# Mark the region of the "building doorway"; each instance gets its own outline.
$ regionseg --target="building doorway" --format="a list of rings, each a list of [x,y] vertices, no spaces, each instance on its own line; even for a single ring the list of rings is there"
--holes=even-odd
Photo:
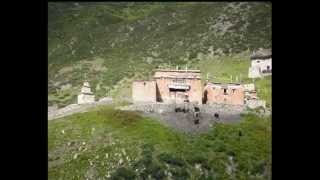
[[[204,91],[203,102],[202,100],[203,104],[206,104],[208,99],[207,94],[208,94],[207,90]]]
[[[170,99],[176,103],[182,103],[188,101],[189,101],[189,96],[187,95],[187,91],[184,89],[177,89],[171,88],[169,89]]]

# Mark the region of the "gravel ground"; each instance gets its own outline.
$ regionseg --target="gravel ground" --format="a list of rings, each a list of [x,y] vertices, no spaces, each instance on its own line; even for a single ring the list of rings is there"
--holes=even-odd
[[[201,113],[199,119],[199,123],[195,124],[194,120],[195,120],[193,113],[173,112],[167,112],[165,113],[143,113],[145,116],[154,118],[161,122],[162,123],[170,127],[189,133],[195,133],[204,132],[208,130],[216,123],[232,123],[239,122],[241,118],[240,113],[238,114],[226,114],[228,113],[223,114],[219,113],[219,118],[215,118],[213,114],[205,113]]]

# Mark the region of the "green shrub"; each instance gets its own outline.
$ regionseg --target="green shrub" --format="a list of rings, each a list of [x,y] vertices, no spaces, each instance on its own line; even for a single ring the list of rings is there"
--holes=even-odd
[[[213,151],[218,152],[225,152],[226,150],[226,148],[224,142],[220,140],[216,140],[215,142],[214,140],[214,146],[212,148]]]
[[[136,174],[133,170],[122,167],[120,168],[118,168],[115,173],[112,174],[111,177],[112,180],[131,180],[136,178]]]
[[[212,171],[208,172],[208,174],[202,174],[199,178],[199,180],[218,180],[217,176],[212,172],[210,172]]]
[[[145,144],[140,148],[142,148],[142,152],[141,153],[142,159],[138,160],[140,161],[135,162],[133,166],[134,166],[134,168],[150,167],[148,166],[152,165],[152,153],[154,150],[154,149],[153,145],[149,144]]]
[[[254,174],[263,174],[264,171],[266,167],[266,162],[263,160],[259,160],[261,161],[254,161],[253,163],[251,172]]]
[[[146,169],[139,175],[145,179],[146,178],[150,175],[152,177],[156,179],[163,179],[165,177],[164,168],[158,164],[154,163],[156,162],[152,162],[146,166]]]
[[[165,172],[162,166],[155,164],[151,164],[153,165],[149,167],[151,172],[152,177],[156,179],[164,179],[165,177]]]
[[[161,153],[163,154],[158,155],[158,158],[159,160],[172,165],[181,167],[185,166],[185,162],[179,158],[170,154],[166,153]]]
[[[208,170],[212,169],[211,168],[208,161],[208,158],[203,155],[199,152],[197,152],[191,156],[187,159],[187,162],[192,165],[199,164],[201,164],[202,167]]]
[[[190,177],[190,175],[186,168],[174,167],[176,168],[171,169],[170,172],[172,173],[173,177],[173,179],[182,180],[189,179]]]

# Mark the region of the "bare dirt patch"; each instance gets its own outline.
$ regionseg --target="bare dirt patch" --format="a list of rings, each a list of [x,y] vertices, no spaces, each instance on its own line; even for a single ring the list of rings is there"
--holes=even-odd
[[[194,121],[198,118],[195,118],[193,113],[191,112],[167,112],[163,113],[143,113],[146,117],[151,117],[170,127],[189,133],[196,133],[205,132],[209,130],[216,123],[235,123],[240,121],[241,117],[240,113],[235,114],[219,113],[219,117],[215,117],[214,114],[208,113],[201,113],[200,112],[198,124]]]

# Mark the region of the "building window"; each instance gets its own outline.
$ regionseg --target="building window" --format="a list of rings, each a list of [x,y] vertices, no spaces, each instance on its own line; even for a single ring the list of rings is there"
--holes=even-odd
[[[232,93],[234,94],[235,93],[235,89],[232,89]]]
[[[257,61],[257,63],[260,63],[260,61]]]
[[[143,83],[145,87],[146,83],[146,82]]]
[[[227,89],[223,89],[224,91],[224,95],[227,95]]]

